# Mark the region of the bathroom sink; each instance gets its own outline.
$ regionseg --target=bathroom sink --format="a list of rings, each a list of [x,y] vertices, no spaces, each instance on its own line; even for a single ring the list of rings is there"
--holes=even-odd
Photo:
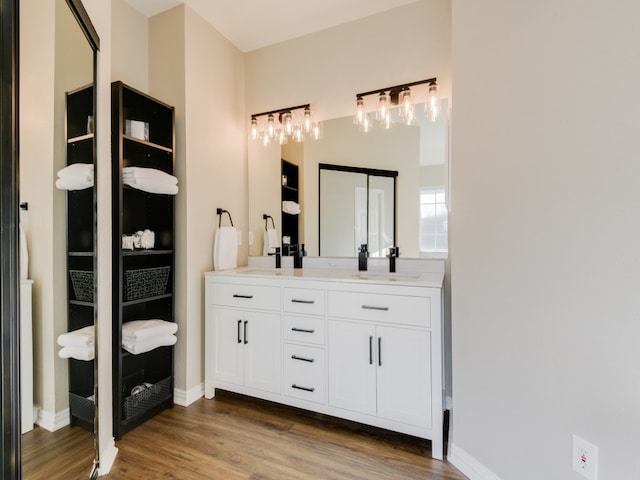
[[[354,277],[359,279],[366,280],[370,279],[373,280],[398,281],[407,280],[416,280],[421,279],[419,275],[393,273],[389,272],[360,272],[354,275]]]
[[[266,275],[268,276],[279,275],[283,274],[281,270],[255,269],[252,269],[248,270],[238,271],[237,273],[241,274],[260,275]]]

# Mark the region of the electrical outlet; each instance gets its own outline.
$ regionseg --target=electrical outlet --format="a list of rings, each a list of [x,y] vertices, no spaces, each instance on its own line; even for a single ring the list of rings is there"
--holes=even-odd
[[[572,459],[573,470],[579,473],[586,478],[590,480],[598,480],[598,448],[589,442],[574,434],[573,436]]]

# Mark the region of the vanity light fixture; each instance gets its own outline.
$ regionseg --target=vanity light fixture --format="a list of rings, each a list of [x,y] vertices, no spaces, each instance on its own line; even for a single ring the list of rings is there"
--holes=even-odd
[[[372,95],[378,95],[377,104],[375,108],[376,112],[376,118],[382,127],[388,129],[393,125],[391,110],[398,106],[400,116],[405,124],[411,124],[415,118],[415,108],[413,102],[414,100],[411,88],[420,85],[428,85],[427,93],[428,97],[426,104],[426,110],[431,120],[435,122],[439,114],[439,107],[437,95],[437,78],[433,78],[422,80],[357,94],[356,97],[356,113],[354,117],[354,123],[362,128],[365,132],[371,129],[372,125],[367,111],[365,105],[364,97]]]
[[[261,140],[265,146],[274,141],[280,144],[285,144],[290,140],[298,142],[303,142],[306,136],[315,139],[320,138],[320,127],[319,123],[313,120],[310,104],[305,104],[251,115],[250,124],[250,138],[253,140]],[[261,121],[260,117],[266,117],[266,122]]]

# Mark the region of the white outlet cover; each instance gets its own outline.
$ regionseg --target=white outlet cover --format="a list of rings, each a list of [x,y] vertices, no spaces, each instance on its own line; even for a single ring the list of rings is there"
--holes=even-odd
[[[572,457],[572,462],[573,470],[579,473],[584,477],[590,480],[598,480],[598,448],[594,445],[580,437],[574,434],[573,436]]]

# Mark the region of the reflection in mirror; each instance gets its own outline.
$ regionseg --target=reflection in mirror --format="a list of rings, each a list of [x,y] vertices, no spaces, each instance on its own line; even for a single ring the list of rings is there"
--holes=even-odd
[[[366,243],[369,257],[386,257],[390,247],[395,246],[395,185],[398,172],[324,164],[320,164],[319,223],[319,252],[321,256],[342,257],[351,257],[356,256],[361,246]]]
[[[86,398],[94,397],[97,360],[92,360],[96,337],[88,348],[67,358],[58,342],[60,335],[83,326],[92,327],[95,322],[95,296],[86,302],[68,302],[68,291],[73,292],[68,269],[80,266],[87,271],[95,271],[95,195],[93,167],[95,162],[94,114],[95,110],[95,55],[98,39],[80,0],[57,0],[45,3],[21,0],[20,79],[20,200],[29,207],[21,211],[20,220],[25,236],[30,265],[21,273],[33,283],[31,303],[22,297],[23,305],[31,307],[32,336],[21,347],[21,370],[33,387],[31,396],[28,388],[22,388],[23,435],[22,478],[46,478],[50,465],[41,461],[48,449],[60,443],[68,429],[76,444],[83,437],[82,451],[71,452],[69,461],[79,458],[85,462],[82,471],[87,472],[91,469],[91,460],[96,458],[94,435],[95,401],[88,401],[83,421],[77,421],[70,406],[70,396],[74,391]],[[71,163],[85,163],[90,174],[83,176],[83,185],[59,183],[59,172]],[[83,222],[89,225],[81,231],[78,226]],[[87,432],[68,425],[81,425]],[[78,204],[84,204],[83,209],[73,209]],[[34,349],[31,356],[27,352],[30,345]]]
[[[281,190],[280,166],[281,158],[298,164],[300,173],[299,182],[301,212],[299,216],[299,242],[304,244],[309,256],[329,256],[339,253],[321,248],[319,225],[330,220],[319,218],[319,163],[397,171],[396,196],[396,230],[395,243],[404,257],[414,258],[446,255],[446,238],[449,173],[448,164],[448,102],[444,98],[441,102],[441,114],[434,123],[428,118],[423,105],[416,105],[416,121],[408,126],[398,122],[389,130],[376,126],[366,134],[353,123],[353,116],[322,121],[323,136],[320,140],[282,146],[274,144],[265,147],[257,142],[249,142],[249,188],[250,256],[260,256],[263,252],[264,212],[276,218],[276,228],[280,233],[282,226],[279,222]],[[422,199],[432,198],[425,194],[430,187],[438,189],[438,200],[446,199],[432,208],[421,205]],[[340,250],[340,256],[354,257],[353,241],[349,240],[348,249]],[[346,228],[351,239],[356,227],[354,222],[340,228],[340,235]]]

